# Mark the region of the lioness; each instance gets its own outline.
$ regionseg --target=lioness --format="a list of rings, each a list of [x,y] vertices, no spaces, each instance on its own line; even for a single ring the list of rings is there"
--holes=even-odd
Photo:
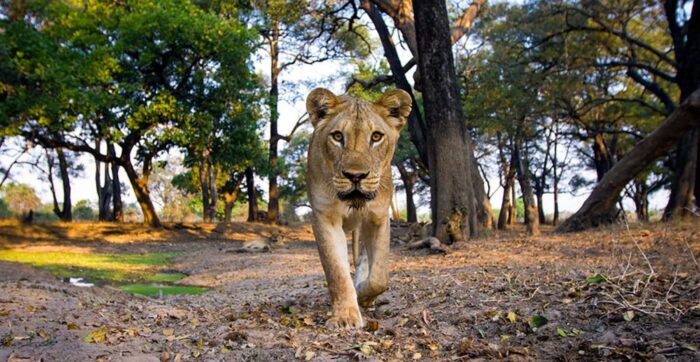
[[[312,211],[312,225],[331,297],[332,315],[326,325],[332,329],[361,327],[363,323],[358,304],[369,307],[378,295],[387,290],[388,274],[388,259],[390,235],[388,211],[393,191],[391,162],[400,131],[410,113],[412,102],[411,97],[403,90],[393,90],[385,93],[379,101],[374,103],[348,96],[337,96],[327,89],[317,88],[308,95],[306,105],[314,129],[309,148],[307,182]],[[350,274],[346,234],[352,230],[361,247],[361,255],[355,264],[356,269],[354,286]]]

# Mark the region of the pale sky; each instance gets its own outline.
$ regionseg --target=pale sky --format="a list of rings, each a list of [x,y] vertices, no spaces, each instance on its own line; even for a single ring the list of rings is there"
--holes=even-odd
[[[309,65],[299,65],[289,68],[281,76],[280,99],[279,106],[280,115],[279,130],[280,134],[287,134],[305,111],[305,96],[312,88],[320,86],[325,87],[338,94],[342,94],[345,87],[345,74],[352,72],[352,67],[337,61]],[[87,199],[96,204],[97,197],[94,178],[95,170],[95,165],[92,157],[83,155],[80,162],[86,167],[82,176],[72,178],[72,199],[74,203],[82,199]],[[43,202],[50,203],[51,199],[48,182],[39,180],[38,172],[27,166],[19,166],[12,170],[11,181],[31,184],[36,190]],[[578,190],[579,196],[561,194],[559,201],[561,212],[574,212],[580,207],[588,194],[589,190]],[[661,191],[653,195],[650,199],[650,209],[664,208],[668,195],[666,191]],[[269,61],[264,57],[255,62],[256,70],[269,80]],[[125,201],[130,203],[136,201],[126,176],[122,169],[121,180],[127,185]],[[499,188],[492,196],[491,200],[493,208],[499,208],[503,191]],[[551,213],[553,209],[552,195],[545,195],[544,200],[545,213]],[[405,195],[399,191],[396,196],[401,208],[405,203]],[[410,53],[399,48],[403,63],[409,60]],[[492,190],[498,186],[497,175],[491,175],[490,180]],[[11,162],[10,157],[4,155],[0,162],[4,167]],[[178,152],[174,150],[163,158],[180,157]],[[625,205],[627,210],[633,211],[634,207],[630,200],[626,200]],[[375,60],[384,55],[380,48],[373,56]],[[290,91],[290,87],[285,87],[285,84],[295,84],[294,89]],[[594,179],[594,174],[592,170],[586,176]],[[264,180],[259,181],[265,190],[267,186]],[[427,208],[421,208],[420,212],[428,212]],[[59,199],[60,199],[60,187],[58,187]],[[280,147],[284,147],[283,140]],[[264,133],[267,138],[268,131]],[[29,154],[25,159],[30,159]],[[408,80],[412,81],[411,75]]]

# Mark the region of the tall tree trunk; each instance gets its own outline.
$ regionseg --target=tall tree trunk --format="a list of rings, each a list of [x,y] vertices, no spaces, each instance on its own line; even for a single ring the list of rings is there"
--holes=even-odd
[[[271,73],[271,86],[269,96],[270,120],[269,166],[270,168],[268,197],[269,198],[268,207],[267,221],[275,223],[279,220],[279,201],[278,178],[279,174],[278,165],[278,143],[279,139],[278,128],[278,121],[279,117],[278,108],[278,101],[279,95],[278,80],[280,71],[279,60],[279,46],[280,26],[278,21],[273,21],[272,35],[269,41],[270,45]]]
[[[479,170],[477,162],[472,152],[470,161],[472,169],[471,171],[473,183],[472,184],[475,206],[475,210],[478,224],[478,228],[477,232],[488,231],[494,229],[493,210],[488,195],[485,190],[484,181]]]
[[[471,142],[465,125],[457,84],[452,53],[446,5],[444,1],[414,1],[414,8],[420,71],[422,75],[425,112],[426,119],[431,188],[431,209],[433,224],[433,235],[444,242],[452,242],[466,239],[477,233],[477,218],[472,184],[473,175]],[[454,225],[455,218],[459,225]]]
[[[535,196],[536,196],[537,208],[538,219],[538,223],[541,225],[546,224],[546,218],[543,205],[543,193],[541,189],[539,189]]]
[[[522,146],[519,137],[516,137],[514,148],[515,160],[518,179],[522,191],[525,215],[525,224],[529,235],[539,235],[539,220],[536,215],[537,211],[532,188],[530,183],[531,181],[527,159],[522,153]]]
[[[412,108],[407,121],[408,125],[408,129],[412,142],[416,148],[421,162],[429,169],[428,153],[426,143],[426,127],[422,117],[411,86],[407,79],[405,71],[403,67],[387,26],[380,12],[375,5],[366,0],[361,0],[361,6],[368,15],[373,23],[377,32],[383,48],[385,57],[389,65],[396,87],[405,91],[412,97]]]
[[[202,154],[199,170],[199,178],[202,197],[202,202],[203,222],[211,222],[212,220],[211,210],[210,203],[210,195],[209,178],[208,163],[206,158],[206,154]]]
[[[112,189],[111,193],[112,199],[112,220],[118,222],[124,222],[123,203],[121,197],[121,185],[120,181],[119,174],[120,165],[116,162],[111,162],[111,171],[112,175],[111,184]],[[108,143],[107,148],[108,155],[111,157],[115,157],[116,153],[115,149],[114,144]]]
[[[507,225],[508,215],[510,211],[510,195],[514,182],[515,170],[513,162],[507,163],[505,152],[505,145],[502,139],[502,135],[499,131],[497,134],[499,158],[503,180],[503,194],[501,206],[497,223],[497,228],[500,230],[507,230]]]
[[[209,213],[210,215],[210,223],[216,220],[217,207],[218,201],[218,192],[216,182],[216,168],[212,161],[210,156],[208,165],[209,175],[209,184],[210,191],[209,193],[210,197],[210,201],[209,205],[210,209]]]
[[[515,176],[513,176],[513,181],[511,189],[511,200],[509,216],[508,223],[509,225],[513,226],[516,224],[517,220],[517,197],[515,183]],[[516,173],[512,174],[515,175]]]
[[[153,227],[160,227],[161,223],[159,219],[153,203],[150,197],[150,192],[148,189],[148,175],[139,176],[133,166],[130,160],[123,161],[123,166],[131,185],[143,215],[143,224]]]
[[[250,167],[245,170],[246,185],[248,198],[248,222],[253,222],[257,221],[258,208],[257,201],[257,193],[255,188],[254,175],[253,169]]]
[[[72,221],[72,212],[71,193],[71,189],[69,171],[69,166],[63,148],[59,147],[56,150],[58,157],[59,165],[59,169],[61,177],[63,190],[63,209],[60,216],[61,220],[65,222],[69,222]]]
[[[674,40],[674,45],[676,60],[679,64],[677,77],[681,93],[680,98],[681,103],[694,95],[697,89],[700,89],[700,2],[694,1],[690,17],[684,29],[680,29],[676,21],[677,1],[666,1],[664,5]],[[693,194],[696,199],[696,204],[700,205],[700,189],[697,185],[698,179],[698,160],[700,149],[700,128],[696,125],[693,130],[684,134],[677,147],[675,164],[669,201],[665,209],[663,217],[666,220],[679,217],[683,218],[691,215]]]
[[[227,190],[223,192],[224,200],[224,222],[231,222],[233,208],[234,208],[240,186],[244,178],[241,174],[237,176],[232,176],[232,178],[227,186]]]
[[[555,120],[554,129],[553,151],[552,158],[552,168],[553,172],[552,183],[553,199],[554,207],[552,223],[556,227],[559,223],[559,205],[558,194],[559,192],[558,187],[560,175],[558,171],[558,141],[559,129],[558,122]]]
[[[397,167],[399,171],[400,176],[404,185],[404,189],[406,198],[407,216],[407,221],[411,223],[417,222],[417,212],[415,203],[413,197],[413,189],[417,178],[415,174],[416,170],[409,172],[403,164],[399,163],[398,162]]]
[[[679,219],[683,219],[691,216],[694,204],[693,199],[696,182],[696,175],[698,160],[698,136],[699,130],[697,127],[692,130],[683,136],[678,146],[673,179],[668,203],[664,211],[663,220]]]
[[[108,166],[109,168],[109,163],[103,163],[95,156],[95,181],[98,200],[98,221],[107,221],[111,220],[110,209],[112,186]],[[102,139],[98,137],[95,142],[95,149],[99,151],[101,147]]]
[[[599,132],[594,135],[592,147],[594,155],[594,165],[596,170],[597,178],[598,183],[613,165],[613,161],[611,155],[609,151],[603,134]]]
[[[692,94],[654,131],[639,142],[623,159],[616,163],[613,167],[596,186],[579,210],[573,215],[562,223],[556,230],[560,232],[566,232],[582,230],[602,224],[611,222],[615,215],[615,205],[618,201],[622,190],[627,183],[651,164],[654,160],[667,152],[688,131],[700,126],[700,89]]]

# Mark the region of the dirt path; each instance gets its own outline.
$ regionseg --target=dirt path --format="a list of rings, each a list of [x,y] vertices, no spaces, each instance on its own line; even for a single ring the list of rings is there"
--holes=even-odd
[[[117,227],[107,224],[47,227],[0,224],[0,248],[117,252],[179,251],[185,254],[174,259],[174,267],[191,275],[181,282],[212,288],[202,295],[167,297],[161,300],[132,296],[109,287],[79,288],[63,283],[50,275],[27,266],[0,262],[0,360],[130,360],[134,361],[223,360],[249,360],[262,361],[358,359],[399,360],[663,360],[700,361],[700,268],[691,255],[700,256],[700,228],[697,224],[669,226],[633,226],[630,232],[620,226],[581,234],[550,235],[529,239],[517,233],[501,233],[454,247],[448,255],[428,255],[426,250],[411,251],[398,244],[393,247],[391,287],[379,300],[376,307],[362,312],[377,330],[330,332],[323,327],[329,308],[324,278],[308,226],[281,229],[289,240],[284,247],[265,254],[227,253],[242,241],[270,231],[269,227],[245,224],[180,226],[154,232],[132,225]]]

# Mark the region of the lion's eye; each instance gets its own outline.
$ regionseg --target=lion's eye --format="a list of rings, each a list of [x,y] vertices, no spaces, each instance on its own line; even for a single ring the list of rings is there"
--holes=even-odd
[[[377,143],[375,142],[379,142],[383,137],[383,134],[379,132],[374,132],[371,136],[371,141]]]
[[[331,137],[337,142],[342,143],[343,141],[343,136],[342,132],[338,131],[331,133]]]

